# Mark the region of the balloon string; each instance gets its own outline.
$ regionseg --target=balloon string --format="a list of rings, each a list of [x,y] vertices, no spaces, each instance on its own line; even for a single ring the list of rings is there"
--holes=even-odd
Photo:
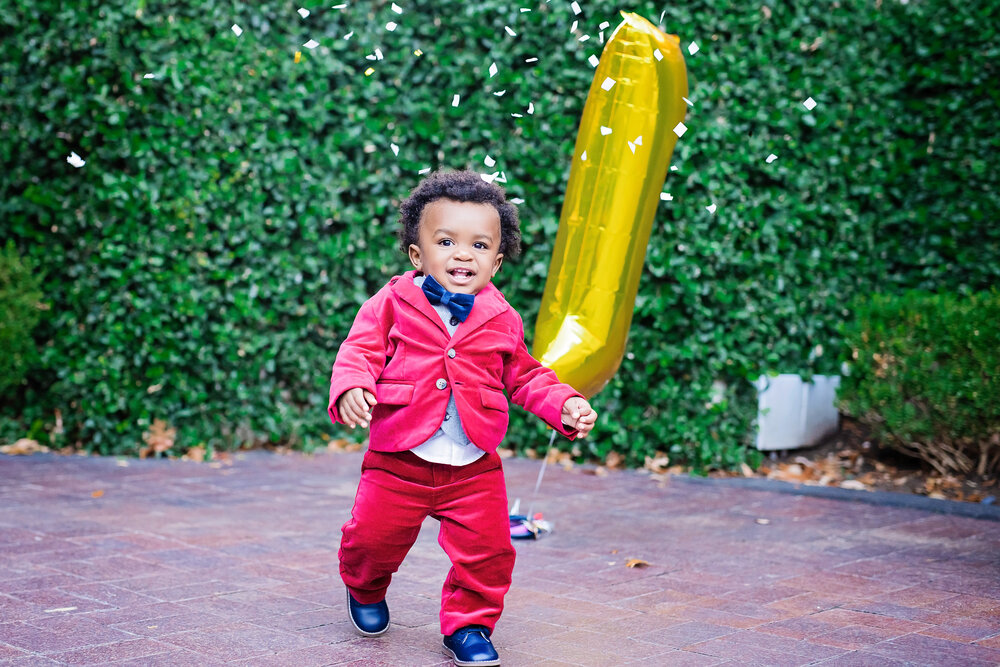
[[[553,428],[551,435],[549,444],[544,456],[542,465],[539,471],[529,507],[528,512],[526,516],[529,521],[533,520],[533,506],[539,490],[542,481],[549,456],[553,447],[556,434],[556,432]]]

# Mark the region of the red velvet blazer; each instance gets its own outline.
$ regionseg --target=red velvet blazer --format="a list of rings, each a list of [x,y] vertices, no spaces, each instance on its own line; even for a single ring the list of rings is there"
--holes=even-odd
[[[444,417],[451,389],[454,393],[463,429],[474,445],[488,452],[496,451],[507,430],[509,405],[504,390],[513,402],[536,415],[571,440],[577,435],[561,423],[561,408],[568,398],[581,395],[568,385],[559,382],[554,372],[533,359],[525,345],[522,319],[491,282],[477,296],[469,318],[459,324],[453,338],[420,288],[414,284],[415,270],[396,277],[362,305],[346,340],[341,344],[333,367],[328,411],[333,422],[340,422],[336,401],[347,390],[358,387],[371,391],[377,399],[370,426],[369,449],[386,452],[405,451],[421,444],[437,431]]]

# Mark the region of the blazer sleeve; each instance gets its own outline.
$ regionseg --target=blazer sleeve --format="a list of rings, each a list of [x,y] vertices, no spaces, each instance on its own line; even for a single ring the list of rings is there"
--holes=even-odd
[[[374,394],[376,390],[376,380],[380,376],[388,358],[391,354],[388,333],[391,323],[391,298],[387,286],[361,306],[348,335],[339,348],[332,370],[328,412],[332,421],[343,423],[337,408],[337,401],[344,392],[354,388],[361,388]]]
[[[516,320],[517,349],[504,367],[503,382],[508,394],[513,402],[539,417],[555,430],[571,440],[577,436],[577,429],[568,429],[562,422],[562,407],[568,399],[574,396],[584,397],[572,387],[559,381],[554,371],[541,365],[529,352],[524,341],[523,320],[512,308],[513,316]]]

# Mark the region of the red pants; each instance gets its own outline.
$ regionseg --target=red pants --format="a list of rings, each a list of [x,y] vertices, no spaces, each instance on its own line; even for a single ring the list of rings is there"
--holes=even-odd
[[[391,579],[416,539],[422,522],[429,515],[440,521],[439,542],[453,564],[443,585],[440,618],[441,632],[447,635],[467,625],[484,625],[492,631],[503,609],[503,599],[510,586],[515,554],[511,543],[506,491],[501,461],[497,453],[491,453],[468,465],[456,467],[424,461],[411,452],[387,453],[367,451],[351,519],[344,525],[339,557],[342,578],[354,598],[362,604],[376,603],[384,598]]]

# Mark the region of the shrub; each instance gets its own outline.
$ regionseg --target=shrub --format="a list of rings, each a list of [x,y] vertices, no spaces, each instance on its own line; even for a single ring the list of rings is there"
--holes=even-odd
[[[0,252],[0,398],[4,402],[13,402],[15,392],[20,386],[31,362],[37,358],[32,332],[39,320],[42,295],[40,288],[41,278],[30,261],[22,260],[11,241]]]
[[[1000,473],[1000,290],[966,296],[909,292],[899,296],[878,295],[856,303],[856,318],[844,332],[850,355],[850,372],[841,386],[840,401],[844,411],[870,426],[884,442],[903,452],[920,458],[942,473]]]

